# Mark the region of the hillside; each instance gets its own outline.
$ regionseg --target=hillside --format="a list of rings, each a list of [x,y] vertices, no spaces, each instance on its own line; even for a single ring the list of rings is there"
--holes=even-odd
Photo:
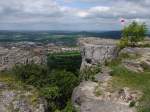
[[[62,45],[75,46],[77,42],[77,39],[81,37],[95,37],[110,38],[114,38],[116,39],[121,37],[121,32],[119,31],[95,31],[91,32],[85,31],[0,31],[0,42],[16,42],[25,41],[36,42],[49,43],[53,43],[57,45]]]

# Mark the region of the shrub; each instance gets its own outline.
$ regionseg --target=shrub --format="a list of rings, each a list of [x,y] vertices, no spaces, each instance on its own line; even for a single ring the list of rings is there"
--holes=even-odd
[[[84,69],[80,71],[80,80],[87,80],[85,81],[90,80],[94,80],[95,79],[95,75],[101,71],[101,66],[99,65],[95,65],[97,66],[89,67],[87,65]]]
[[[62,112],[75,112],[75,110],[73,106],[72,105],[71,101],[68,101],[67,106],[66,105],[65,109],[62,110]]]
[[[99,85],[95,87],[94,93],[97,97],[101,95],[102,95],[102,91],[100,87],[99,86],[101,85]]]
[[[77,73],[80,68],[81,62],[82,61],[80,53],[75,51],[70,51],[68,52],[61,53],[57,53],[49,54],[48,57],[47,62],[49,69],[59,69],[63,70],[64,69],[71,72],[78,74],[79,73]]]
[[[46,83],[47,85],[47,78],[45,77],[48,77],[48,70],[46,66],[38,65],[37,65],[33,63],[29,64],[23,65],[16,65],[12,70],[13,73],[17,78],[18,79],[27,84],[32,85],[36,87],[40,87],[45,85]]]
[[[121,38],[121,39],[118,44],[118,47],[121,49],[127,46],[129,42],[128,43],[128,38]]]
[[[52,112],[56,110],[58,107],[59,109],[58,99],[60,96],[61,95],[58,87],[57,86],[53,86],[52,85],[45,87],[41,89],[40,90],[41,96],[42,96],[47,100],[48,104],[48,110],[51,110]]]
[[[32,64],[22,65],[18,65],[13,68],[13,72],[15,76],[18,80],[20,80],[26,84],[31,85],[32,85],[40,90],[41,96],[45,98],[47,100],[48,104],[48,110],[52,112],[53,112],[58,109],[59,110],[63,109],[66,105],[72,94],[73,89],[77,86],[79,82],[78,77],[76,77],[73,73],[65,71],[66,70],[58,70],[60,69],[49,71],[47,68],[47,67],[41,65],[37,65],[33,63]]]
[[[133,22],[127,26],[125,27],[124,28],[122,32],[122,37],[123,37],[120,41],[119,45],[121,48],[127,46],[125,45],[131,44],[133,46],[136,44],[134,43],[144,40],[145,37],[147,32],[147,25],[146,27],[145,23],[141,23],[141,24],[137,22],[133,21],[135,22]]]
[[[53,70],[50,75],[49,80],[49,82],[50,84],[58,86],[60,89],[60,91],[62,95],[63,99],[65,99],[65,97],[69,98],[72,93],[72,92],[75,86],[76,87],[78,85],[79,81],[78,79],[73,73],[65,71],[66,70]]]
[[[129,107],[134,107],[136,103],[135,101],[131,101],[129,105]]]

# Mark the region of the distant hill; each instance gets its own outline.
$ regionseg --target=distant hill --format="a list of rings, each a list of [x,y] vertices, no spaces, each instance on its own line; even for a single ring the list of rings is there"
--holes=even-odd
[[[0,42],[10,42],[27,41],[37,42],[50,43],[55,43],[57,45],[75,45],[76,43],[77,38],[84,37],[97,37],[106,38],[119,39],[121,36],[121,31],[79,31],[81,32],[73,31],[0,31]],[[148,33],[148,36],[150,36],[150,33]]]

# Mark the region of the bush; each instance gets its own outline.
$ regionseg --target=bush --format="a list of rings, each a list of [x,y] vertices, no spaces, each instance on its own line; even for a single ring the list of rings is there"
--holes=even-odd
[[[23,82],[27,84],[32,85],[36,87],[40,87],[46,85],[48,80],[47,81],[48,74],[48,70],[46,66],[37,65],[33,63],[29,64],[23,65],[16,65],[12,70],[13,74],[17,77],[17,79],[22,81]]]
[[[63,70],[64,69],[71,72],[78,74],[79,73],[77,73],[80,68],[81,63],[82,59],[80,53],[75,51],[68,51],[70,52],[59,53],[49,54],[48,59],[48,65],[49,69],[59,69]]]
[[[141,23],[141,24],[134,21],[135,22],[133,22],[127,26],[125,27],[124,28],[122,32],[122,37],[123,37],[120,41],[119,45],[121,48],[127,46],[125,45],[131,44],[133,46],[136,44],[134,43],[144,40],[145,37],[147,32],[147,25],[146,27],[145,23]]]
[[[59,105],[58,98],[61,96],[59,88],[56,86],[50,86],[52,85],[45,87],[40,90],[41,96],[42,96],[47,100],[48,104],[48,110],[51,110],[52,112],[59,108]]]
[[[127,47],[129,42],[128,38],[121,38],[121,39],[118,44],[118,47],[121,49],[126,47],[126,45]]]
[[[52,71],[50,75],[49,82],[50,84],[58,86],[60,89],[60,91],[62,95],[62,96],[64,100],[66,96],[68,99],[71,95],[74,88],[75,87],[78,85],[79,81],[78,79],[73,73],[65,71],[66,70],[56,70]]]
[[[90,67],[86,67],[82,70],[80,72],[80,80],[87,80],[85,81],[90,80],[95,80],[95,75],[101,71],[101,66],[99,65],[95,65],[97,66]]]
[[[70,98],[72,94],[73,89],[77,86],[79,82],[78,77],[76,77],[73,73],[65,71],[66,70],[55,70],[49,71],[47,68],[47,67],[41,65],[37,65],[33,63],[32,64],[22,65],[18,65],[13,68],[13,72],[15,76],[18,80],[20,80],[26,84],[31,85],[32,85],[40,90],[39,93],[40,91],[41,96],[45,98],[47,100],[48,104],[48,110],[52,112],[53,112],[58,109],[59,110],[63,109],[67,104],[68,100],[70,100]]]
[[[73,106],[72,105],[71,101],[68,101],[67,106],[66,105],[65,109],[62,110],[62,112],[75,112],[75,110]]]
[[[136,103],[135,101],[131,101],[129,105],[129,107],[134,107]]]

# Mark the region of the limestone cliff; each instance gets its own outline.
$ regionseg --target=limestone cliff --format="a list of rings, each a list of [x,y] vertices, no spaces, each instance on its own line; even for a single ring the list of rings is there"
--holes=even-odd
[[[136,107],[139,103],[139,99],[142,97],[143,93],[142,92],[138,90],[134,90],[129,87],[124,86],[120,88],[116,89],[113,88],[111,81],[113,80],[113,76],[111,76],[111,68],[109,67],[103,66],[101,72],[95,75],[95,77],[94,81],[85,81],[81,82],[79,86],[74,89],[72,96],[72,102],[76,110],[80,112],[137,112],[136,108],[134,107],[130,107],[130,105],[134,102]],[[130,65],[127,65],[128,68],[133,70],[133,68],[138,69],[137,66],[133,66],[135,65],[134,63],[139,62],[138,66],[142,67],[141,66],[143,62],[145,67],[149,69],[150,65],[150,59],[149,61],[150,52],[150,48],[125,48],[118,53],[117,47],[116,44],[117,40],[106,39],[88,38],[81,38],[83,39],[79,39],[79,43],[82,55],[82,62],[81,69],[83,69],[87,66],[92,66],[97,64],[101,64],[102,66],[106,60],[110,60],[116,57],[117,56],[121,56],[122,54],[131,55],[136,55],[136,58],[137,58],[137,53],[140,53],[140,58],[133,60],[133,64],[131,60],[130,61]],[[121,66],[125,66],[124,62],[125,60],[121,61],[123,62],[120,62]]]
[[[78,40],[81,52],[82,58],[82,62],[81,69],[82,69],[86,66],[91,66],[97,64],[102,64],[107,60],[109,59],[110,60],[116,56],[117,49],[116,45],[117,41],[116,40],[108,39],[103,39],[91,37],[92,38],[82,38]]]

